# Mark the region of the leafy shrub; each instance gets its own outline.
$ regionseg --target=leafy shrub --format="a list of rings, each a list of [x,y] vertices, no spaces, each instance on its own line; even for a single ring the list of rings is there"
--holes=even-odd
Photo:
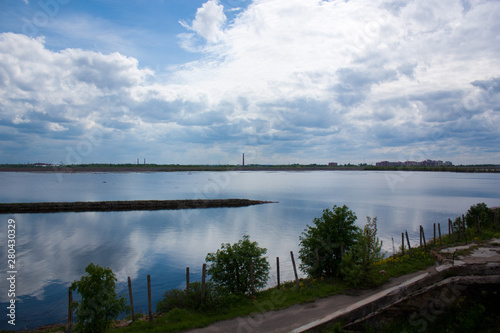
[[[465,218],[466,224],[468,228],[477,228],[477,221],[479,221],[482,227],[489,227],[493,225],[493,212],[489,209],[485,203],[479,203],[475,205],[472,205],[466,213]]]
[[[165,291],[164,298],[157,303],[157,312],[164,313],[177,309],[184,309],[212,313],[220,313],[226,311],[232,306],[238,303],[240,299],[238,296],[230,294],[226,289],[208,281],[205,285],[205,297],[203,302],[201,298],[201,282],[191,283],[189,291],[178,289],[173,289],[166,292]]]
[[[228,289],[232,293],[239,293],[244,294],[249,292],[251,288],[250,271],[250,262],[252,259],[253,265],[254,286],[257,289],[263,288],[266,284],[269,276],[270,265],[265,256],[267,249],[258,247],[257,242],[250,242],[248,235],[244,235],[242,240],[232,245],[228,243],[222,244],[221,248],[215,253],[210,253],[206,256],[206,260],[209,265],[207,272],[211,277],[212,281],[218,285]]]
[[[382,247],[382,243],[377,236],[377,217],[373,218],[367,217],[367,224],[365,225],[362,233],[355,244],[345,256],[341,265],[341,270],[346,282],[355,287],[365,287],[377,285],[380,276],[375,265],[376,262],[382,260],[384,256],[381,251]]]
[[[463,225],[462,218],[460,217],[456,217],[452,224],[453,233],[458,234],[460,234],[461,230],[462,228],[463,230]]]
[[[166,314],[166,319],[170,322],[177,323],[182,322],[189,314],[186,309],[183,309],[175,308],[171,310]]]
[[[331,210],[325,209],[321,218],[314,218],[313,222],[315,226],[310,226],[304,231],[300,237],[300,244],[299,257],[301,261],[300,269],[311,277],[334,277],[340,275],[340,265],[342,258],[341,249],[343,244],[344,251],[348,251],[354,245],[360,234],[360,229],[355,224],[357,217],[347,206],[337,207],[335,204]]]
[[[176,289],[169,290],[164,293],[164,298],[157,303],[157,312],[162,313],[170,311],[176,308],[181,309],[198,309],[201,304],[201,294],[197,295],[193,292],[186,292],[186,290],[179,289],[175,288]]]
[[[81,301],[72,303],[72,306],[76,313],[76,323],[74,328],[76,332],[103,332],[110,328],[120,313],[130,310],[124,297],[118,297],[115,290],[115,284],[116,278],[111,269],[101,267],[90,262],[85,271],[88,275],[82,277],[80,281],[74,281],[70,287],[74,292],[76,289],[81,296]]]

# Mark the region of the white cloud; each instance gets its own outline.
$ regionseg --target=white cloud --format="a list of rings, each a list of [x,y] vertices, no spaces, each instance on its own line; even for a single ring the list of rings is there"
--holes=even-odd
[[[187,29],[193,31],[210,43],[215,43],[222,39],[224,33],[223,28],[227,18],[224,13],[224,6],[219,4],[218,0],[210,0],[205,3],[197,10],[195,18],[191,24],[181,20],[179,23]],[[184,35],[184,38],[190,38],[192,35]]]
[[[68,128],[61,125],[57,123],[53,123],[49,122],[48,125],[49,130],[52,131],[58,132],[59,131],[67,131],[68,129]]]
[[[106,55],[96,52],[73,49],[66,49],[59,52],[50,51],[45,48],[43,38],[34,39],[21,35],[9,33],[5,33],[0,36],[0,51],[2,55],[2,61],[0,65],[1,84],[5,90],[1,94],[5,100],[13,100],[22,99],[53,104],[62,104],[70,102],[74,105],[85,104],[91,99],[142,84],[148,76],[154,73],[148,69],[138,69],[138,60],[115,53]]]
[[[40,137],[54,135],[74,142],[93,126],[101,129],[118,154],[127,154],[125,149],[116,149],[126,141],[129,148],[145,152],[161,151],[158,162],[192,163],[226,161],[238,151],[252,149],[256,162],[267,163],[287,162],[294,155],[302,162],[328,162],[332,155],[352,159],[357,155],[385,159],[393,150],[393,156],[425,146],[440,147],[426,150],[428,154],[449,152],[449,156],[428,156],[450,160],[471,145],[483,148],[494,159],[500,158],[498,146],[499,129],[489,125],[498,118],[499,91],[495,87],[500,74],[498,41],[500,6],[498,2],[478,1],[465,10],[460,1],[450,0],[445,2],[411,1],[399,5],[385,1],[363,1],[269,0],[255,1],[242,11],[227,26],[222,4],[211,0],[199,8],[193,21],[181,23],[192,32],[180,39],[185,47],[201,53],[201,59],[173,68],[161,79],[147,80],[155,75],[150,69],[139,68],[139,60],[116,52],[107,54],[77,49],[64,49],[58,52],[47,49],[42,38],[32,39],[20,35],[4,34],[0,36],[0,100],[4,122],[23,133],[36,126]],[[95,157],[106,156],[104,145],[94,151]],[[51,128],[49,135],[42,132]]]

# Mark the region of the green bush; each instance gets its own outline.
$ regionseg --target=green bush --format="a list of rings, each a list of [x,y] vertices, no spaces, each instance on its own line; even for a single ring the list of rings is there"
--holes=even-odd
[[[493,224],[493,212],[489,209],[485,203],[479,203],[475,205],[472,205],[466,213],[465,218],[466,224],[468,228],[477,228],[477,221],[479,221],[482,228],[485,227],[491,227]]]
[[[116,277],[110,268],[105,268],[90,263],[85,270],[88,275],[82,277],[80,281],[74,281],[71,285],[71,290],[76,291],[81,295],[81,301],[72,303],[72,308],[75,309],[76,317],[76,322],[74,328],[76,332],[93,332],[91,333],[103,332],[110,328],[113,322],[121,313],[130,310],[124,297],[118,297],[115,290]]]
[[[165,292],[163,299],[158,302],[156,308],[158,313],[164,313],[169,312],[175,309],[184,309],[210,313],[222,313],[230,309],[230,307],[239,302],[240,298],[236,295],[230,294],[226,289],[211,282],[207,282],[205,285],[205,297],[202,301],[201,294],[201,283],[198,282],[190,284],[189,292],[184,289],[173,289]]]
[[[373,286],[378,284],[380,275],[375,264],[377,262],[383,259],[384,255],[381,251],[382,247],[382,243],[377,236],[377,217],[373,218],[367,217],[367,224],[365,225],[362,233],[355,244],[346,255],[345,255],[341,265],[341,270],[346,282],[355,287],[366,287]]]
[[[462,218],[460,217],[456,217],[452,224],[453,233],[456,234],[460,234],[461,230],[462,228],[463,230],[463,225]]]
[[[209,265],[207,272],[211,276],[211,280],[218,285],[228,289],[232,293],[239,293],[244,294],[249,292],[251,288],[250,269],[250,262],[252,259],[253,265],[254,286],[256,290],[262,288],[266,285],[269,275],[270,264],[265,256],[267,249],[258,247],[257,242],[250,242],[249,236],[245,235],[242,240],[232,245],[228,243],[222,244],[221,248],[215,253],[210,253],[206,256],[206,260]]]
[[[325,209],[321,218],[314,218],[313,222],[315,226],[310,226],[304,231],[300,237],[300,244],[299,257],[301,261],[300,269],[311,277],[317,278],[322,277],[331,277],[340,276],[340,265],[342,258],[341,250],[342,246],[346,252],[355,244],[360,234],[360,229],[355,224],[357,217],[347,206],[337,207],[335,204],[331,210]]]

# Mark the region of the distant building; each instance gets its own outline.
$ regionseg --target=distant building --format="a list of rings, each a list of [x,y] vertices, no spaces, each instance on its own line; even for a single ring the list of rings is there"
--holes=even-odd
[[[330,162],[329,161],[328,166],[334,167],[338,166],[338,163],[336,162]]]
[[[32,164],[33,166],[38,167],[44,167],[53,166],[53,164],[43,163],[36,163]]]
[[[376,165],[378,167],[396,167],[405,166],[409,167],[414,166],[431,167],[452,166],[453,166],[452,162],[448,161],[444,162],[441,160],[432,160],[428,159],[428,160],[417,162],[418,161],[395,162],[385,161],[377,162]]]
[[[403,165],[402,162],[394,162],[386,161],[376,162],[376,166],[383,167],[388,167],[401,166]]]

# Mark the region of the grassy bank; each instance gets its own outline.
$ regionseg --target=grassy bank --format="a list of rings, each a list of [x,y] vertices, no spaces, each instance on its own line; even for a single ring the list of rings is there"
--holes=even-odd
[[[300,279],[300,290],[296,287],[295,282],[286,282],[279,291],[276,287],[257,293],[254,297],[240,296],[231,300],[225,307],[221,307],[217,310],[211,309],[200,311],[175,308],[166,313],[162,314],[150,324],[146,321],[137,321],[128,327],[113,330],[119,332],[175,332],[187,329],[207,326],[218,321],[251,315],[260,320],[266,311],[282,309],[298,304],[311,303],[318,299],[338,294],[347,293],[351,294],[360,291],[349,287],[343,280]],[[480,234],[472,228],[465,231],[461,238],[444,235],[441,240],[442,244],[427,241],[427,247],[422,246],[412,248],[411,256],[407,248],[404,255],[402,252],[379,261],[375,263],[376,270],[380,272],[374,284],[378,287],[393,278],[423,270],[435,264],[436,260],[431,253],[435,254],[442,248],[473,242],[479,244],[491,239],[500,237],[500,232],[493,229],[483,229]],[[490,311],[482,310],[478,314],[474,309],[473,305],[481,304],[482,299],[469,298],[456,308],[452,308],[444,314],[442,320],[435,321],[436,327],[445,327],[442,323],[448,323],[458,316],[470,316],[474,318],[464,319],[471,321],[473,326],[482,322],[473,316],[479,316],[489,322],[494,321]],[[393,326],[387,327],[387,330],[381,332],[400,332],[408,327],[407,322],[395,322]],[[466,255],[469,253],[463,252],[454,255]],[[328,332],[338,332],[334,329]],[[438,329],[433,332],[440,332]]]
[[[318,299],[344,293],[352,294],[359,292],[340,280],[308,279],[300,279],[300,289],[297,289],[295,282],[287,282],[282,284],[279,290],[275,287],[257,293],[252,297],[244,295],[228,297],[216,308],[205,308],[200,310],[182,309],[176,308],[164,313],[155,315],[155,318],[151,324],[147,321],[147,316],[140,314],[136,314],[136,321],[127,327],[115,328],[112,332],[176,332],[192,328],[205,327],[215,322],[250,315],[257,320],[263,320],[266,311],[284,309],[296,304],[304,304],[311,303]],[[412,256],[406,251],[404,256],[401,252],[376,263],[377,270],[385,272],[379,275],[376,284],[380,286],[390,279],[423,270],[435,264],[435,259],[430,255],[431,249],[437,250],[438,246],[433,246],[431,242],[427,242],[427,251],[422,247],[412,248]],[[490,323],[495,320],[486,306],[479,306],[479,312],[473,309],[478,309],[478,304],[483,304],[481,299],[463,299],[463,304],[444,313],[442,318],[435,321],[437,327],[429,332],[441,332],[438,327],[453,327],[445,324],[454,325],[458,322],[457,316],[474,325],[481,325],[482,321],[475,318],[478,316],[486,320]],[[493,230],[482,230],[480,235],[471,228],[466,234],[468,243],[475,242],[480,243],[490,239],[500,237],[500,232]],[[376,332],[399,332],[403,331],[412,332],[415,327],[410,325],[407,321],[397,321]],[[443,247],[465,244],[465,237],[453,240],[448,234],[442,237]],[[64,326],[53,326],[42,331],[45,332],[55,332],[63,330]],[[327,332],[342,332],[338,326]],[[459,254],[467,256],[465,252]]]
[[[359,284],[347,285],[347,276],[341,268],[342,273],[329,276],[342,276],[344,280],[339,278],[325,279],[301,279],[298,286],[293,282],[288,282],[279,286],[251,294],[247,291],[231,291],[224,285],[208,282],[202,298],[200,283],[191,283],[189,290],[176,289],[165,292],[164,299],[157,304],[157,313],[152,323],[143,315],[128,327],[114,328],[115,332],[174,332],[192,328],[204,327],[218,321],[247,316],[246,321],[261,321],[270,315],[270,311],[288,308],[293,305],[311,303],[321,298],[343,293],[348,294],[358,293],[362,290],[351,287]],[[479,244],[493,238],[500,238],[498,218],[498,209],[495,214],[482,203],[471,207],[465,216],[459,217],[451,225],[454,234],[441,236],[434,242],[428,240],[424,246],[414,247],[410,251],[401,249],[399,253],[383,259],[379,256],[368,264],[370,273],[368,281],[371,288],[379,286],[396,277],[423,270],[439,261],[454,259],[459,255],[467,255],[467,252],[458,252],[446,254],[440,253],[440,248],[472,243]],[[234,245],[226,244],[224,249],[230,248],[234,251],[240,248],[235,245],[245,244],[241,241]],[[481,299],[471,299],[466,304],[481,304]],[[349,262],[349,252],[345,253],[342,264]],[[232,281],[241,275],[241,271],[229,276]],[[484,310],[482,315],[489,315]],[[328,213],[325,209],[324,214]]]
[[[276,287],[259,292],[253,297],[242,295],[234,297],[226,302],[225,306],[220,306],[216,309],[205,309],[201,311],[175,308],[155,319],[152,324],[144,320],[138,320],[128,327],[115,329],[116,332],[175,332],[192,328],[204,327],[218,321],[251,315],[258,320],[260,316],[265,316],[266,311],[283,309],[293,305],[311,303],[318,299],[342,293],[357,293],[355,289],[350,288],[346,283],[340,280],[310,279],[299,279],[300,289],[297,288],[295,282],[284,283],[278,291]],[[414,249],[412,257],[408,255],[397,255],[383,260],[377,263],[377,269],[385,272],[384,274],[380,273],[377,285],[383,284],[391,278],[400,276],[424,269],[434,264],[434,259],[427,253],[419,249]]]
[[[470,288],[453,302],[444,307],[441,300],[437,299],[435,311],[432,310],[412,313],[409,318],[402,312],[391,321],[385,321],[379,328],[365,323],[362,332],[375,333],[395,333],[404,332],[411,333],[428,332],[432,333],[449,332],[465,333],[474,332],[500,332],[500,306],[498,302],[498,285],[490,285],[476,288]],[[415,260],[408,259],[409,254],[403,255],[399,254],[383,260],[378,263],[393,274],[405,273],[411,271],[420,265],[424,266],[426,261],[417,258],[426,258],[431,261],[440,260],[456,260],[467,256],[479,247],[484,245],[500,247],[500,243],[495,242],[491,243],[491,239],[500,239],[500,231],[495,228],[483,229],[479,232],[474,228],[468,228],[460,237],[456,234],[442,236],[441,245],[438,239],[435,244],[431,241],[427,243],[427,251],[424,250],[424,246],[412,249]],[[342,323],[338,323],[332,327],[322,332],[326,333],[351,333],[342,329]],[[466,248],[442,254],[439,250],[462,245],[470,245]],[[431,259],[427,253],[433,254]]]
[[[300,280],[301,290],[296,289],[294,282],[289,282],[282,285],[280,289],[274,288],[257,293],[254,297],[250,297],[242,295],[238,296],[234,296],[229,299],[224,301],[225,304],[216,308],[209,308],[199,311],[175,308],[161,315],[150,324],[146,321],[141,320],[134,322],[131,326],[113,330],[116,332],[175,332],[186,329],[204,327],[218,321],[251,315],[258,321],[260,314],[269,311],[282,309],[297,304],[309,303],[319,298],[341,293],[348,288],[345,284],[326,281]]]

